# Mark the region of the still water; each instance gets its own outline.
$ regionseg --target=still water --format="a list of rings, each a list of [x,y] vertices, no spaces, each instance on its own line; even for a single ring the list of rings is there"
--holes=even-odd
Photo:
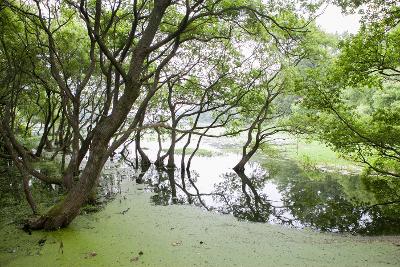
[[[228,152],[209,146],[212,155],[204,156],[196,156],[193,160],[190,171],[159,169],[151,166],[147,169],[138,170],[133,178],[139,183],[144,183],[148,185],[146,190],[152,192],[151,201],[156,205],[173,205],[184,204],[195,205],[207,210],[224,214],[232,214],[240,220],[285,225],[289,227],[300,228],[308,227],[318,231],[347,233],[367,235],[387,235],[400,233],[400,180],[377,177],[364,177],[360,175],[346,175],[318,170],[305,170],[292,160],[275,158],[266,158],[258,162],[251,162],[246,168],[245,173],[235,173],[232,168],[239,158],[238,154]],[[156,149],[149,142],[147,152],[152,157]],[[118,187],[107,187],[112,191],[119,190]],[[180,160],[180,155],[176,155],[177,164]]]

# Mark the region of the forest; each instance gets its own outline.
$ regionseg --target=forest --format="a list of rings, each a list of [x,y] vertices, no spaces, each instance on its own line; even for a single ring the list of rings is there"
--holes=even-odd
[[[153,0],[44,0],[0,0],[0,215],[0,265],[20,266],[130,266],[135,264],[151,266],[263,266],[305,266],[395,266],[399,265],[400,227],[400,17],[400,1],[392,0]],[[360,28],[354,33],[328,33],[315,22],[331,6],[338,7],[344,16],[358,14]],[[71,262],[64,253],[80,260]],[[113,246],[115,235],[120,240]]]

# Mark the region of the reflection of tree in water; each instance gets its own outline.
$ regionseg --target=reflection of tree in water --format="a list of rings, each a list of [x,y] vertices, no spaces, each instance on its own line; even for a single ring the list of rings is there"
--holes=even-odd
[[[292,180],[290,184],[286,184],[286,189],[282,192],[283,196],[283,201],[290,211],[294,218],[299,221],[304,225],[310,226],[325,231],[347,231],[359,227],[361,217],[360,210],[355,207],[347,198],[342,189],[335,179],[328,176],[322,181],[313,181],[305,179],[301,179]]]
[[[393,178],[389,179],[374,177],[369,177],[362,180],[363,184],[367,190],[373,194],[375,200],[368,208],[364,209],[364,213],[368,213],[374,219],[369,224],[367,230],[372,229],[371,234],[396,234],[400,233],[400,179]]]
[[[218,202],[224,202],[224,205],[218,208],[218,211],[225,213],[231,213],[236,217],[240,219],[258,222],[268,222],[271,212],[271,206],[268,201],[268,196],[262,193],[260,189],[264,188],[267,177],[264,175],[253,175],[249,178],[244,172],[239,172],[237,173],[227,173],[222,175],[224,180],[215,186],[214,194],[215,193],[219,194],[214,196],[214,200]],[[221,197],[222,194],[225,197]]]
[[[151,168],[151,173],[148,177],[147,183],[153,186],[153,191],[155,194],[151,198],[154,203],[158,205],[166,205],[177,204],[192,203],[190,195],[186,195],[178,194],[177,190],[181,189],[182,187],[179,183],[180,174],[179,170],[162,168]],[[180,190],[184,192],[186,190]]]
[[[200,192],[196,184],[199,174],[194,171],[187,171],[183,173],[178,169],[174,170],[170,169],[161,169],[151,168],[148,175],[146,175],[145,182],[153,187],[153,192],[156,194],[152,196],[152,201],[158,205],[180,204],[187,203],[201,206],[208,210],[215,209],[222,213],[231,213],[238,218],[251,221],[264,222],[268,221],[272,207],[269,203],[265,194],[258,192],[265,186],[266,176],[265,171],[260,168],[253,168],[251,178],[244,173],[231,173],[223,174],[224,181],[216,185],[214,191],[210,193],[206,192]],[[212,199],[211,203],[204,198]]]
[[[148,170],[149,170],[151,165],[147,164],[142,164],[141,166],[139,175],[136,178],[136,183],[141,184],[144,182],[143,179]]]
[[[400,184],[396,181],[397,185],[390,180],[384,178],[373,178],[369,177],[365,179],[355,176],[346,176],[335,174],[309,171],[305,172],[298,168],[290,173],[288,173],[287,168],[283,168],[282,173],[278,173],[279,178],[276,179],[282,195],[282,200],[287,210],[291,213],[295,220],[303,225],[318,229],[323,231],[338,232],[349,232],[367,234],[381,234],[398,233],[400,222],[400,209],[399,202],[400,198],[398,194],[400,188]],[[377,179],[377,184],[369,186],[365,183],[370,183],[375,179]],[[380,203],[385,205],[374,205]]]
[[[201,193],[197,187],[196,182],[199,175],[196,171],[188,171],[182,174],[181,169],[154,168],[153,166],[148,172],[144,180],[148,184],[153,187],[153,191],[155,194],[151,198],[154,203],[158,205],[183,204],[187,203],[197,205],[209,210],[209,208],[202,198],[211,196],[213,194],[205,193]]]
[[[195,172],[187,172],[183,176],[179,169],[173,170],[150,168],[144,177],[144,181],[152,186],[155,194],[152,198],[153,202],[158,205],[181,204],[188,203],[202,206],[209,210],[214,209],[222,213],[229,213],[240,219],[258,222],[270,222],[293,225],[297,227],[308,226],[319,230],[333,232],[347,232],[369,234],[390,234],[399,233],[400,217],[400,182],[378,177],[362,179],[356,176],[346,176],[315,171],[304,171],[292,163],[284,162],[280,165],[276,163],[267,174],[262,168],[253,166],[249,175],[231,172],[222,175],[223,181],[214,185],[213,192],[200,192],[197,186],[197,180],[202,178]],[[272,182],[280,194],[280,205],[271,202],[267,192]]]

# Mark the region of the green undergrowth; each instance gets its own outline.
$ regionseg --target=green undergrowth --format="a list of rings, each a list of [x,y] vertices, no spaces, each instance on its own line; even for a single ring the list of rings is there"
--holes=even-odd
[[[360,173],[362,168],[360,164],[345,158],[334,151],[324,144],[317,141],[313,141],[298,139],[297,142],[294,138],[292,143],[278,145],[274,145],[275,150],[279,152],[277,156],[275,152],[274,157],[280,157],[296,161],[301,166],[305,169],[313,170],[320,169],[334,171],[342,171]]]
[[[302,158],[307,157],[311,160],[317,162],[315,163],[320,163],[336,165],[353,165],[354,163],[341,157],[335,152],[328,147],[323,144],[316,141],[307,142],[301,141],[298,144],[294,145],[290,148],[286,149],[285,152],[289,157],[298,158]]]

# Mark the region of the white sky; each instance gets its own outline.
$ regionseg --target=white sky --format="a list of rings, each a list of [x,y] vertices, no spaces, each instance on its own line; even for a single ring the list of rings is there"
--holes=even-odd
[[[359,24],[360,18],[360,14],[343,15],[340,8],[332,5],[329,5],[325,10],[325,12],[316,19],[316,23],[324,30],[327,32],[335,34],[336,33],[341,34],[346,32],[351,33],[356,33],[361,25]]]

